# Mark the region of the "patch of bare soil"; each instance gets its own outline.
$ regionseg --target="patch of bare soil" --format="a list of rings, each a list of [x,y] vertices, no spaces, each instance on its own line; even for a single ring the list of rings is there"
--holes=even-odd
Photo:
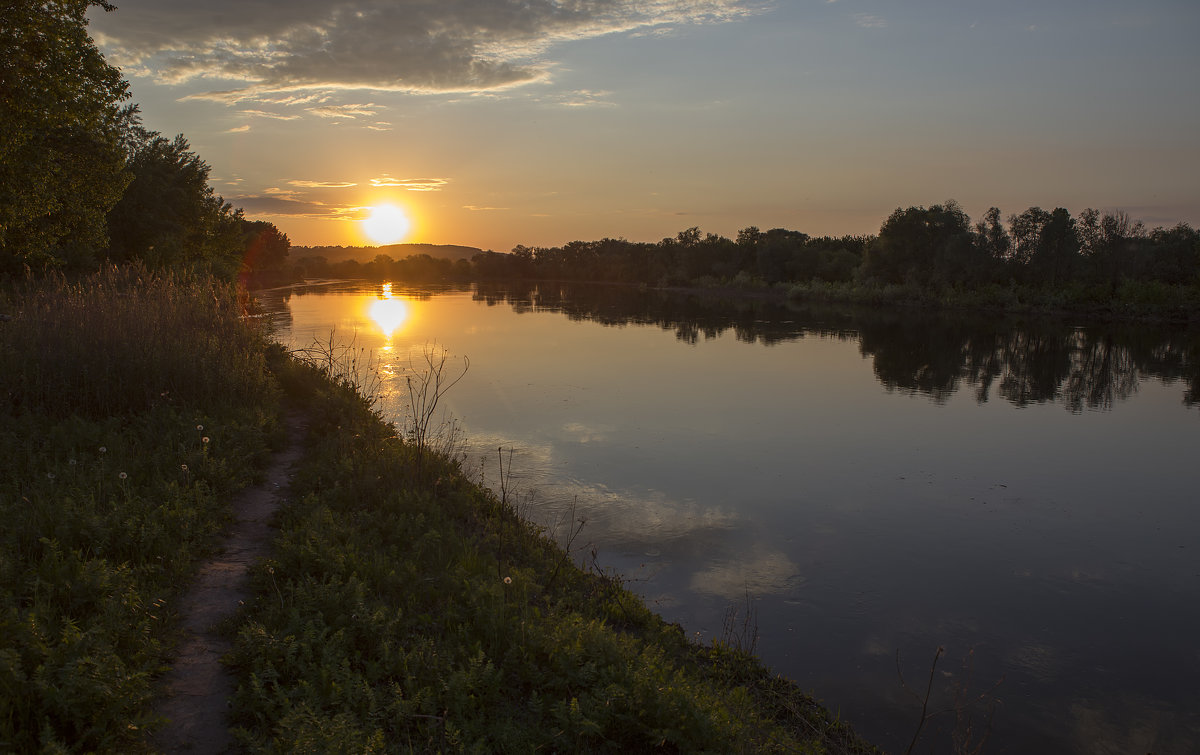
[[[235,688],[232,677],[219,660],[232,649],[230,643],[219,635],[215,627],[235,614],[240,604],[249,598],[246,573],[251,565],[268,555],[273,532],[270,522],[285,492],[291,471],[302,455],[303,417],[293,413],[287,416],[288,443],[273,456],[261,484],[241,491],[232,502],[235,522],[223,540],[221,552],[200,567],[194,584],[180,598],[179,611],[182,636],[171,666],[160,683],[161,698],[154,709],[169,721],[155,736],[152,744],[165,753],[216,754],[237,752],[226,717]]]

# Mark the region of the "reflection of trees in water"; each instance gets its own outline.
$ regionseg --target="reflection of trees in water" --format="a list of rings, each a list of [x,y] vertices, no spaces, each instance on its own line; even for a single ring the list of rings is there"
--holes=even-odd
[[[730,330],[742,342],[770,344],[812,336],[858,340],[861,353],[872,358],[876,377],[887,389],[925,394],[940,402],[968,386],[980,404],[997,395],[1019,407],[1054,401],[1077,413],[1085,408],[1106,409],[1136,393],[1142,376],[1168,383],[1185,382],[1184,404],[1200,406],[1200,328],[1113,323],[1079,328],[1059,319],[1019,322],[995,316],[917,311],[801,306],[763,299],[690,295],[617,286],[523,284],[513,287],[480,284],[474,297],[491,305],[508,304],[515,312],[556,311],[576,320],[590,320],[613,326],[644,323],[672,331],[685,344],[716,337]]]

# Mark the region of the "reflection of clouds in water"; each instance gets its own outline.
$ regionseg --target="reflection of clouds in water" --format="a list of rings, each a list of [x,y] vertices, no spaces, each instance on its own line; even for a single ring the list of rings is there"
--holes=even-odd
[[[585,444],[590,442],[605,441],[613,430],[610,426],[593,427],[576,422],[572,422],[563,426],[563,430],[569,440],[576,443]]]
[[[733,600],[743,597],[748,593],[755,596],[788,592],[792,587],[798,567],[783,554],[777,553],[760,554],[749,561],[729,561],[713,564],[709,568],[694,575],[690,587],[695,591],[718,596]]]
[[[1134,694],[1123,694],[1114,699],[1096,700],[1079,699],[1071,703],[1067,728],[1074,743],[1074,751],[1091,753],[1095,755],[1124,755],[1128,753],[1155,753],[1159,755],[1189,754],[1196,752],[1196,743],[1200,741],[1200,725],[1194,720],[1188,721],[1176,711],[1189,710],[1187,705],[1169,705],[1165,702]]]

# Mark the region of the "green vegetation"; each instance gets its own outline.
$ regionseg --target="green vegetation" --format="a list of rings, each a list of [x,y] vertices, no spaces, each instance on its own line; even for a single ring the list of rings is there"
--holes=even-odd
[[[0,689],[0,751],[122,751],[137,744],[151,720],[148,705],[165,650],[170,648],[174,598],[229,516],[228,496],[252,479],[276,433],[279,393],[266,372],[263,337],[246,327],[235,292],[227,283],[131,268],[107,271],[72,283],[57,277],[7,288],[0,296],[0,310],[12,318],[0,322],[0,458],[5,459],[0,484]]]

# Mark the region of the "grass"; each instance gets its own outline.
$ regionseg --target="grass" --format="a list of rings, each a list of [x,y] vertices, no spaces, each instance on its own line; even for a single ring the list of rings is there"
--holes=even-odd
[[[4,290],[0,304],[10,318],[0,322],[0,394],[6,402],[0,417],[0,522],[0,728],[0,751],[116,751],[140,748],[145,729],[155,723],[149,711],[154,678],[170,645],[173,598],[226,521],[228,495],[250,481],[266,455],[275,427],[279,392],[265,371],[264,339],[242,324],[234,291],[213,282],[113,269],[76,282],[57,278]]]
[[[208,280],[112,269],[80,282],[54,279],[0,293],[0,393],[8,399],[0,436],[0,513],[6,526],[0,533],[0,750],[64,752],[146,751],[154,685],[173,640],[173,600],[230,515],[226,503],[235,490],[251,482],[277,440],[283,402],[301,407],[309,422],[304,462],[281,514],[272,556],[252,571],[255,597],[228,631],[237,636],[230,663],[239,681],[231,712],[239,739],[248,751],[525,752],[872,752],[843,723],[753,658],[745,631],[713,646],[698,645],[655,615],[612,574],[581,569],[509,503],[472,482],[448,455],[416,447],[411,437],[381,420],[364,385],[335,358],[295,359],[243,320],[235,291]]]

